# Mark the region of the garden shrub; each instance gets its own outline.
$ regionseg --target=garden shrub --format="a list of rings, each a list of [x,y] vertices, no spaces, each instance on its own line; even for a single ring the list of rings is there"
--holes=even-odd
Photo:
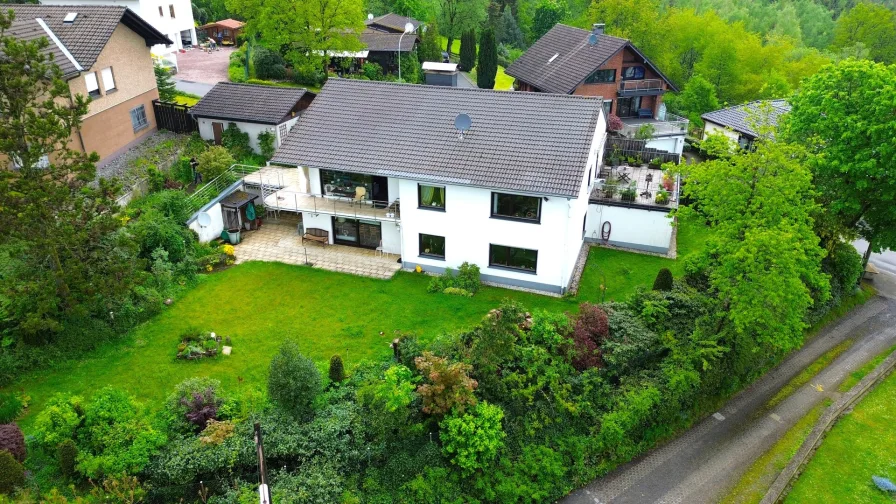
[[[47,450],[53,450],[62,442],[72,439],[76,429],[80,424],[84,413],[83,406],[83,401],[81,397],[58,393],[51,397],[42,411],[37,415],[34,425],[35,437],[40,445]]]
[[[191,164],[190,163],[190,157],[186,156],[182,156],[179,160],[172,165],[169,172],[172,178],[183,185],[190,185],[194,180],[194,176]]]
[[[174,392],[168,396],[166,403],[166,411],[171,428],[178,432],[185,433],[193,433],[205,429],[209,421],[218,419],[217,412],[225,400],[220,393],[220,380],[205,377],[196,377],[186,379],[177,385]]]
[[[22,402],[17,395],[10,392],[5,393],[0,393],[0,424],[12,423],[20,414],[23,408]]]
[[[466,297],[472,297],[473,295],[472,293],[464,289],[455,287],[447,287],[442,292],[446,294],[452,295],[456,295]]]
[[[667,268],[661,268],[658,273],[653,284],[653,290],[658,291],[671,291],[673,284],[673,277],[671,271]]]
[[[306,65],[294,66],[292,73],[292,80],[294,83],[313,87],[319,87],[323,85],[327,77],[325,73],[322,72],[321,69],[314,65]]]
[[[0,450],[0,497],[4,494],[10,495],[17,489],[25,485],[25,467],[15,459],[11,453]]]
[[[208,182],[222,174],[231,166],[236,163],[229,150],[222,146],[212,146],[200,154],[197,159],[198,163],[197,169],[203,177],[205,182]]]
[[[459,267],[457,276],[455,276],[451,268],[447,268],[443,274],[432,278],[428,286],[427,291],[431,293],[440,292],[451,294],[467,296],[462,291],[470,294],[470,297],[477,292],[481,286],[480,271],[478,265],[465,262]],[[453,290],[449,292],[444,292],[449,288]]]
[[[455,409],[461,414],[467,406],[472,406],[476,404],[474,392],[478,385],[477,381],[468,376],[473,366],[460,362],[449,363],[447,358],[437,356],[430,352],[424,351],[422,356],[415,358],[416,367],[427,381],[418,387],[417,391],[423,399],[423,411],[429,414],[441,416]]]
[[[9,424],[0,424],[0,451],[6,451],[12,454],[17,461],[24,462],[26,455],[26,449],[24,436],[18,425],[11,423]]]
[[[187,158],[198,158],[198,156],[207,150],[210,146],[209,142],[203,139],[198,132],[194,132],[189,138],[184,148],[184,156]]]
[[[345,375],[343,361],[339,355],[335,355],[330,358],[328,374],[330,381],[336,383],[341,382],[345,379]]]
[[[234,433],[235,426],[233,422],[228,420],[220,421],[209,419],[206,426],[202,431],[199,439],[203,444],[219,445],[232,436]]]
[[[445,455],[462,470],[463,474],[467,476],[477,471],[488,468],[503,445],[503,441],[506,435],[503,430],[501,424],[504,414],[500,407],[482,401],[465,413],[456,412],[445,417],[440,424],[442,430],[441,438]]]
[[[57,459],[60,469],[60,471],[65,478],[72,478],[75,474],[78,451],[77,446],[73,440],[67,439],[58,445],[57,450]]]
[[[154,260],[153,253],[160,248],[167,253],[167,260],[173,263],[180,263],[187,259],[192,243],[195,239],[191,231],[183,225],[183,221],[178,222],[167,217],[158,210],[152,209],[142,214],[139,219],[133,222],[130,227],[138,243],[140,257],[150,260]]]
[[[223,146],[228,150],[234,159],[240,159],[252,155],[253,151],[250,145],[250,139],[248,133],[241,131],[236,123],[230,122],[227,127],[223,132],[221,141]]]
[[[573,338],[575,349],[575,354],[572,361],[574,367],[580,371],[600,366],[602,362],[602,346],[609,333],[608,315],[603,309],[596,305],[589,303],[582,303],[574,325]]]
[[[415,367],[415,359],[422,354],[423,348],[416,336],[412,334],[403,334],[398,337],[398,359],[400,363],[409,368],[414,369]]]
[[[268,379],[268,392],[271,399],[285,410],[298,418],[306,418],[311,412],[314,399],[321,392],[321,376],[313,361],[301,354],[297,343],[291,340],[286,340],[281,346],[279,351],[271,361]]]
[[[145,168],[146,177],[150,192],[157,192],[163,190],[166,182],[166,176],[154,165],[151,164]]]
[[[609,334],[602,346],[603,364],[608,376],[617,378],[634,374],[639,370],[645,368],[659,356],[663,348],[657,334],[648,328],[638,316],[630,311],[626,305],[614,303],[606,305],[609,325]]]
[[[822,297],[820,292],[812,292],[814,302],[806,316],[807,322],[812,325],[822,319],[829,311],[837,306],[856,289],[859,279],[863,272],[862,257],[849,242],[842,242],[837,244],[821,262],[823,272],[829,275],[830,289],[830,297],[823,301],[818,300]]]
[[[256,77],[259,79],[266,79],[281,80],[286,78],[286,70],[285,66],[286,62],[280,54],[260,45],[253,48],[253,60]]]
[[[371,62],[365,62],[362,66],[361,73],[365,78],[374,81],[380,81],[384,79],[382,67],[379,64]]]
[[[269,131],[262,131],[257,135],[257,139],[261,155],[268,160],[272,158],[275,152],[275,134]]]

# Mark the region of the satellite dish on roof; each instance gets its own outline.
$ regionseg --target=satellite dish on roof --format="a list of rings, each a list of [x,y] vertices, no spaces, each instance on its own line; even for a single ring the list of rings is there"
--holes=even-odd
[[[374,16],[372,13],[369,13],[367,17],[368,20],[373,20]]]
[[[472,124],[472,121],[469,115],[464,113],[461,113],[456,116],[454,123],[455,127],[460,133],[462,139],[467,130],[469,130]]]
[[[211,223],[211,217],[208,213],[204,212],[202,212],[198,214],[197,218],[198,224],[199,222],[200,227],[208,227]]]
[[[592,33],[588,38],[588,42],[590,46],[596,46],[598,42],[598,38],[597,34]]]

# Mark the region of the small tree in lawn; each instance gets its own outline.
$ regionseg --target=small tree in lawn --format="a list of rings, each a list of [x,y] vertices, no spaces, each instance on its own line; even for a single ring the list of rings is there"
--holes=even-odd
[[[154,62],[154,72],[160,100],[166,102],[172,102],[176,100],[177,91],[175,83],[169,71],[165,68],[161,66],[158,62]]]
[[[672,290],[673,284],[673,276],[671,272],[667,267],[660,269],[656,278],[653,285],[653,290],[660,291],[668,291]]]
[[[482,31],[479,47],[478,60],[477,81],[477,87],[484,89],[493,89],[497,72],[497,49],[494,32],[490,27]]]
[[[447,358],[437,356],[428,351],[415,359],[415,364],[427,382],[418,387],[417,391],[423,400],[423,411],[429,414],[441,416],[455,409],[460,413],[468,406],[477,404],[474,392],[478,385],[477,381],[469,377],[469,372],[473,369],[470,365],[458,362],[450,363]]]
[[[305,418],[310,415],[315,397],[320,393],[322,384],[320,374],[313,361],[301,354],[297,343],[291,340],[286,340],[282,345],[277,355],[272,359],[269,371],[268,384],[269,395],[273,401],[286,411],[298,418]]]
[[[460,64],[461,70],[468,72],[474,68],[476,64],[476,57],[477,53],[475,32],[473,30],[469,30],[461,35]]]

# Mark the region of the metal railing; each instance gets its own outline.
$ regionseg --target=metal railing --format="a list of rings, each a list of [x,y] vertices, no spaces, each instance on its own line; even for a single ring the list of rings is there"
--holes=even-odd
[[[595,201],[610,201],[621,204],[677,208],[679,200],[679,179],[677,175],[670,189],[665,189],[661,180],[655,182],[643,183],[632,182],[628,183],[599,179],[592,184],[590,200]]]
[[[188,202],[192,212],[196,212],[207,203],[212,200],[225,189],[247,175],[255,172],[261,169],[261,167],[246,165],[234,164],[225,171],[201,187],[188,197]]]
[[[639,80],[624,80],[619,82],[619,87],[618,89],[621,94],[633,94],[639,92],[650,92],[663,90],[664,81],[660,79],[643,79]]]
[[[623,123],[623,127],[619,132],[624,136],[630,138],[635,138],[638,132],[644,125],[648,125],[652,126],[653,136],[683,134],[687,133],[689,123],[689,119],[666,112],[665,120],[650,120],[646,121],[640,120],[632,120],[626,123],[626,119],[622,119]]]
[[[265,196],[264,204],[266,208],[281,211],[306,212],[358,219],[364,219],[396,222],[400,220],[400,204],[398,198],[390,202],[365,199],[332,196],[283,190],[274,190]]]

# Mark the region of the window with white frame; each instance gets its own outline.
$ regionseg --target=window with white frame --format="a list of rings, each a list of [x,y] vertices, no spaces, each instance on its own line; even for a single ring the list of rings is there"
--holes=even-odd
[[[102,80],[104,89],[107,94],[112,91],[116,90],[116,87],[112,69],[111,67],[107,67],[101,71]]]
[[[279,135],[281,144],[285,140],[288,133],[288,128],[287,123],[282,123],[278,126],[279,130]]]
[[[89,96],[93,97],[97,97],[101,96],[97,79],[96,72],[92,72],[85,74],[84,79],[85,77],[86,88]]]
[[[144,105],[140,105],[130,111],[133,130],[135,133],[143,129],[148,127],[148,120],[146,114]]]

